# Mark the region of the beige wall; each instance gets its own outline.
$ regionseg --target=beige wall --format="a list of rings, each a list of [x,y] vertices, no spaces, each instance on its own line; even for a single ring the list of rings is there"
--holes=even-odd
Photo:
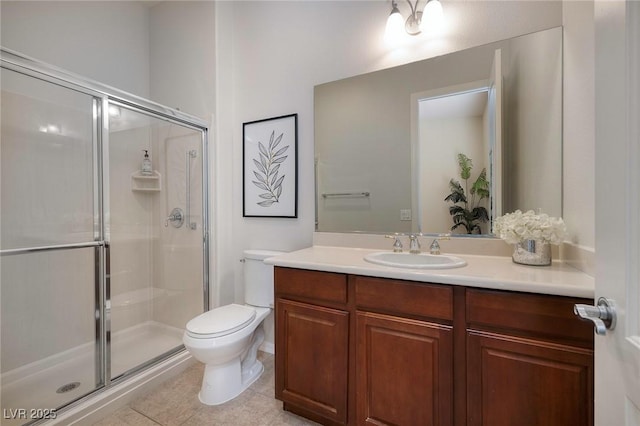
[[[554,32],[542,32],[529,37],[514,39],[503,53],[504,91],[504,163],[505,167],[503,187],[504,193],[504,212],[508,213],[517,209],[541,211],[555,217],[562,216],[562,185],[560,185],[562,165],[562,79],[557,77],[562,75],[562,46],[558,45]],[[551,85],[539,82],[558,82]],[[513,140],[518,140],[517,145],[509,142]]]
[[[594,5],[593,1],[564,1],[563,6],[564,46],[563,118],[563,215],[573,243],[593,250],[595,246],[595,119],[595,78]]]
[[[143,97],[149,97],[149,40],[148,7],[141,1],[91,1],[87,2],[69,1],[4,1],[0,2],[0,38],[2,46],[25,54],[45,62]]]
[[[149,9],[149,30],[150,46],[149,63],[150,97],[155,101],[199,117],[208,122],[212,121],[215,105],[215,1],[166,1],[158,3]]]

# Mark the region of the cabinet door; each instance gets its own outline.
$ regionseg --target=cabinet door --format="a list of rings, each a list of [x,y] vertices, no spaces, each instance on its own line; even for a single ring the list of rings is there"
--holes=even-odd
[[[276,397],[285,402],[316,414],[337,423],[347,424],[347,389],[349,316],[348,312],[277,298],[276,306]]]
[[[557,426],[593,424],[593,350],[533,340],[500,335],[468,330],[467,381],[468,425],[514,425],[523,426],[532,425]]]
[[[364,312],[357,312],[357,346],[356,350],[357,372],[357,424],[392,425],[452,425],[453,376],[452,363],[452,330],[450,326],[391,316]]]

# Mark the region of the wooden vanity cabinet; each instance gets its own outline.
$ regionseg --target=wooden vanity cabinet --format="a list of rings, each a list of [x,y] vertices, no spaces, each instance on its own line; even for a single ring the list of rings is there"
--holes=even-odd
[[[532,425],[558,426],[571,425],[593,425],[593,329],[591,325],[577,319],[573,314],[573,303],[593,303],[591,300],[475,289],[466,289],[467,341],[467,425],[515,425],[521,426]]]
[[[282,400],[286,409],[323,424],[347,424],[349,340],[349,325],[350,315],[347,309],[347,280],[346,275],[275,267],[275,322],[276,364],[275,397]]]
[[[452,425],[453,405],[453,341],[452,328],[453,300],[451,288],[446,286],[428,285],[385,279],[355,276],[356,322],[356,425]]]
[[[276,323],[276,397],[284,402],[284,408],[323,424],[378,425],[519,425],[593,425],[593,330],[591,325],[576,318],[573,313],[573,303],[593,304],[593,300],[434,284],[275,267]]]

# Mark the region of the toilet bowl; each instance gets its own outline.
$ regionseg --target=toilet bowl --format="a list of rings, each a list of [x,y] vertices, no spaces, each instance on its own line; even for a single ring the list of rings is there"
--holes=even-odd
[[[257,350],[264,340],[263,320],[271,313],[273,305],[273,267],[263,263],[263,259],[283,253],[281,252],[261,250],[245,250],[244,257],[245,304],[231,304],[219,307],[199,315],[187,323],[183,336],[183,343],[194,358],[205,364],[202,386],[198,396],[201,402],[208,405],[218,405],[235,398],[259,378],[265,368],[257,358]]]

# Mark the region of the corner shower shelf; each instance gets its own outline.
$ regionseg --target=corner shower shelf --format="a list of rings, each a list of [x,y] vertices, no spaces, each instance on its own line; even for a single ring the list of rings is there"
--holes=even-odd
[[[157,192],[161,191],[161,174],[157,171],[154,170],[152,175],[144,175],[139,171],[134,172],[131,176],[131,190],[138,192]]]

